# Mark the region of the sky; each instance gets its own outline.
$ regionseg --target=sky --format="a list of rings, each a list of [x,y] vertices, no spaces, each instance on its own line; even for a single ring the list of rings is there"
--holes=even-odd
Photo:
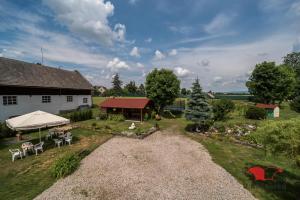
[[[223,91],[246,91],[245,83],[257,63],[265,61],[274,61],[279,65],[286,54],[295,51],[300,51],[300,0],[184,0],[106,0],[0,0],[0,56],[36,63],[42,63],[41,48],[43,52],[43,64],[70,70],[78,70],[94,85],[111,86],[111,78],[118,72],[124,84],[133,79],[137,84],[144,83],[146,75],[155,68],[167,68],[173,70],[181,81],[181,87],[190,88],[193,81],[198,77],[204,90]]]

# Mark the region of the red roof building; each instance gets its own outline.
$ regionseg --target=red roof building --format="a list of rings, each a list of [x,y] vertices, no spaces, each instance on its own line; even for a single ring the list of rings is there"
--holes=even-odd
[[[257,106],[255,107],[261,108],[265,108],[274,109],[279,106],[276,105],[274,104],[263,104],[259,103],[255,105]]]
[[[144,118],[146,113],[147,113],[149,117],[152,107],[153,109],[153,104],[151,100],[147,98],[117,98],[113,97],[115,98],[109,98],[104,101],[100,104],[101,109],[106,111],[107,115],[112,114],[121,114],[127,119],[137,120],[143,121]]]
[[[256,104],[256,107],[265,109],[267,112],[267,117],[270,118],[278,118],[279,116],[280,109],[279,109],[278,105],[272,104],[264,104],[258,103],[260,104]]]

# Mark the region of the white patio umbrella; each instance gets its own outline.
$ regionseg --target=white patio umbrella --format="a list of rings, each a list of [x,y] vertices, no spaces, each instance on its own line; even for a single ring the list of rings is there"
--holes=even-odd
[[[40,142],[41,140],[41,135],[40,130],[41,128],[57,126],[66,124],[70,123],[70,120],[56,115],[41,111],[36,111],[34,112],[33,112],[16,117],[6,120],[6,123],[9,128],[16,131],[27,130],[39,129],[39,130]]]

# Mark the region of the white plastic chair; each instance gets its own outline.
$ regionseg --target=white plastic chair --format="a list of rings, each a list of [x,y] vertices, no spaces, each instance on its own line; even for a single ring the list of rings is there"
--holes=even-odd
[[[58,146],[59,149],[62,143],[62,140],[58,139],[53,139],[55,143],[55,146]]]
[[[14,162],[15,158],[16,158],[20,157],[22,160],[22,152],[18,149],[9,149],[10,152],[12,156],[12,162]]]
[[[44,142],[41,142],[39,143],[35,145],[34,144],[34,148],[36,155],[38,155],[38,151],[39,151],[43,152],[43,148]]]
[[[65,139],[65,143],[68,143],[70,146],[72,141],[72,136],[67,136]]]

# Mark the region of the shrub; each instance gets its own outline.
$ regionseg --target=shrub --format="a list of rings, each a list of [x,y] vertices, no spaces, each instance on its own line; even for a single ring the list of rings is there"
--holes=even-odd
[[[100,112],[98,116],[100,120],[107,120],[107,114],[103,112]]]
[[[299,154],[296,158],[296,163],[299,168],[300,166],[300,158]]]
[[[245,114],[245,117],[249,119],[254,119],[258,120],[265,119],[267,115],[266,111],[264,111],[266,110],[262,108],[258,108],[254,106],[250,106],[252,107],[249,107]]]
[[[233,101],[226,99],[220,99],[222,100],[218,100],[214,102],[213,101],[213,106],[214,120],[220,121],[225,119],[229,113],[233,111],[235,108],[235,103],[234,105]]]
[[[157,112],[153,111],[151,113],[151,119],[155,119],[156,113]]]
[[[56,161],[53,166],[51,170],[53,176],[56,178],[66,177],[66,176],[71,174],[72,173],[79,167],[80,161],[80,157],[76,154],[67,154]]]
[[[295,157],[300,154],[300,119],[293,119],[291,120],[279,121],[271,121],[258,128],[257,131],[249,135],[252,136],[247,138],[250,139],[255,143],[263,145],[266,152],[267,153],[275,154],[280,153],[284,154],[290,157]]]
[[[91,109],[84,109],[86,110],[77,111],[65,114],[63,116],[70,119],[73,122],[88,120],[88,119],[92,119],[92,116],[93,114]]]
[[[290,102],[291,109],[295,111],[300,113],[300,96],[296,96],[298,97],[295,97],[291,103]]]
[[[124,121],[125,119],[123,115],[119,114],[109,114],[108,119],[112,121]]]
[[[14,136],[15,132],[7,127],[5,123],[0,123],[0,138],[12,136]]]
[[[149,114],[147,112],[144,116],[144,120],[149,120]]]

